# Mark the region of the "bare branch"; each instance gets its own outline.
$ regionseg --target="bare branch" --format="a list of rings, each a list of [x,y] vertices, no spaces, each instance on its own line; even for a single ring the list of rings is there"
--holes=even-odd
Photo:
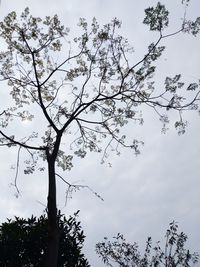
[[[87,185],[75,184],[71,184],[65,180],[62,176],[56,173],[56,177],[57,175],[62,181],[68,185],[67,195],[67,197],[70,192],[71,188],[74,188],[72,189],[73,192],[73,189],[76,190],[76,189],[79,190],[82,188],[83,189],[85,188],[92,192],[93,194],[101,200],[104,201],[104,200],[98,193],[93,190],[88,186]]]

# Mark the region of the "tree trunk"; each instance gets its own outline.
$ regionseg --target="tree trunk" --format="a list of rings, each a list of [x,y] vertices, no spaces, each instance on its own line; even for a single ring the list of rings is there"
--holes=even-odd
[[[49,185],[47,202],[48,212],[48,239],[46,255],[45,260],[45,267],[57,267],[58,256],[59,244],[59,229],[57,213],[56,196],[56,187],[55,166],[55,158],[51,156],[49,156],[47,160],[48,162],[48,171]]]

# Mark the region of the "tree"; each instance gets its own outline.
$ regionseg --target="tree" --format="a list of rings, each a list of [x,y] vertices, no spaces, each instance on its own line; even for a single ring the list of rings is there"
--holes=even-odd
[[[137,62],[132,63],[131,56],[133,50],[125,38],[118,34],[118,30],[121,26],[121,22],[115,18],[101,28],[94,17],[90,28],[85,19],[80,19],[79,25],[82,30],[82,34],[70,42],[69,29],[64,27],[56,15],[52,17],[47,16],[43,19],[31,15],[27,7],[18,19],[16,12],[10,12],[0,24],[0,31],[1,41],[5,49],[0,54],[1,69],[0,73],[2,84],[8,94],[5,101],[10,101],[6,107],[0,112],[0,146],[18,147],[18,154],[15,184],[17,189],[17,180],[21,151],[23,150],[30,157],[25,162],[25,173],[30,174],[37,170],[43,171],[47,164],[49,190],[47,199],[48,219],[48,244],[46,253],[46,266],[55,267],[57,263],[60,233],[57,221],[56,190],[56,176],[61,177],[56,169],[68,170],[72,168],[73,155],[71,155],[70,148],[74,151],[73,154],[81,158],[85,157],[87,152],[103,152],[103,162],[112,150],[119,154],[120,146],[129,147],[138,155],[141,141],[133,139],[130,143],[126,140],[126,134],[123,128],[129,122],[144,122],[141,113],[144,106],[154,110],[165,127],[168,122],[167,110],[177,111],[178,117],[175,127],[182,133],[185,129],[185,123],[182,117],[183,111],[190,109],[198,109],[197,102],[199,98],[199,87],[197,83],[185,84],[181,81],[181,74],[166,78],[163,91],[156,87],[153,80],[153,76],[156,70],[155,63],[166,47],[160,44],[165,39],[181,33],[190,33],[194,36],[198,34],[200,27],[200,19],[193,21],[183,20],[179,30],[170,34],[166,32],[169,20],[167,8],[159,2],[156,7],[146,8],[144,22],[150,27],[150,31],[158,32],[158,39],[149,45],[146,54]],[[23,136],[23,132],[9,130],[13,125],[20,129],[21,121],[32,120],[32,128],[29,135]],[[42,158],[45,164],[40,163]],[[7,80],[8,87],[4,85]],[[189,98],[184,98],[189,94]]]
[[[31,266],[38,267],[42,267],[44,263],[44,252],[47,246],[47,224],[48,224],[46,215],[43,215],[38,218],[33,216],[27,219],[16,217],[13,219],[8,219],[7,222],[2,223],[0,227],[0,266],[19,267]],[[59,214],[58,221],[60,232],[60,244],[58,254],[58,267],[89,267],[88,261],[85,258],[83,253],[81,252],[85,238],[79,221],[77,221],[78,212],[72,217],[71,215],[68,220],[64,215]]]
[[[152,240],[150,236],[147,240],[144,255],[141,255],[137,243],[130,244],[125,239],[122,234],[118,234],[111,243],[106,237],[103,242],[98,243],[96,246],[96,251],[102,259],[105,264],[112,267],[113,266],[127,267],[131,266],[140,267],[146,267],[150,266],[155,267],[163,266],[168,267],[189,267],[198,262],[199,257],[198,253],[192,253],[187,249],[185,248],[185,244],[188,238],[186,234],[182,232],[178,233],[178,224],[173,221],[170,225],[166,232],[165,239],[164,250],[162,247],[161,243],[157,242],[156,246],[152,248]]]

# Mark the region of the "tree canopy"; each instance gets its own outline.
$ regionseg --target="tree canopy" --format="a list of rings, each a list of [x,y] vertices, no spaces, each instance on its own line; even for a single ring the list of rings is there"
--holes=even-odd
[[[48,224],[46,215],[43,215],[38,218],[34,216],[26,219],[18,217],[8,220],[0,225],[0,266],[17,267],[22,267],[29,266],[40,267],[44,266],[44,260],[48,236],[47,228]],[[85,237],[79,221],[77,221],[78,212],[73,216],[71,216],[67,219],[64,215],[59,215],[58,220],[61,232],[60,239],[60,245],[58,255],[58,262],[57,267],[89,267],[89,264],[82,251],[83,244]]]
[[[56,156],[57,166],[65,170],[72,168],[72,156],[68,147],[73,148],[74,154],[79,157],[84,157],[88,151],[104,152],[104,159],[107,155],[109,150],[118,150],[120,145],[132,148],[135,152],[139,153],[138,146],[140,142],[133,138],[132,143],[126,143],[126,134],[120,133],[122,127],[130,121],[143,123],[142,107],[146,106],[156,111],[164,126],[169,122],[166,110],[172,109],[177,111],[179,118],[175,125],[180,132],[184,131],[185,124],[182,118],[182,111],[189,109],[198,109],[197,100],[199,100],[199,88],[197,83],[184,84],[181,80],[181,73],[171,77],[166,77],[165,83],[161,89],[155,88],[153,77],[156,70],[156,62],[165,49],[162,40],[181,33],[190,33],[196,36],[199,31],[200,18],[193,22],[185,19],[180,25],[180,29],[176,32],[165,34],[169,21],[169,13],[164,6],[159,2],[156,7],[150,7],[145,10],[144,24],[148,24],[150,31],[158,31],[158,39],[153,43],[149,44],[147,52],[138,62],[131,64],[133,51],[127,40],[118,34],[118,30],[121,26],[121,22],[116,18],[101,28],[94,17],[90,27],[84,18],[80,19],[79,25],[83,33],[72,41],[67,39],[69,35],[69,29],[62,25],[57,15],[51,17],[47,16],[43,19],[31,15],[27,7],[18,20],[16,12],[11,12],[0,25],[1,29],[0,35],[7,49],[1,52],[1,79],[9,84],[11,101],[8,108],[1,111],[1,145],[19,146],[31,152],[31,159],[24,162],[29,166],[25,169],[25,173],[31,173],[36,169],[37,154],[46,160],[46,150]],[[42,121],[42,130],[33,125],[33,132],[28,136],[16,134],[9,135],[2,129],[19,120],[23,121],[28,120]],[[58,141],[66,135],[71,135],[69,144],[63,146]],[[100,143],[108,136],[108,144],[104,150]],[[185,98],[185,92],[190,92],[190,96]],[[59,147],[54,147],[59,143]]]
[[[157,267],[161,266],[170,267],[188,267],[192,266],[197,263],[199,258],[199,254],[195,252],[191,254],[190,250],[185,247],[188,238],[186,234],[178,231],[178,224],[173,221],[169,226],[166,232],[165,240],[158,241],[154,247],[152,244],[152,238],[148,237],[144,253],[140,252],[137,242],[130,243],[126,240],[122,234],[118,233],[116,237],[113,238],[113,241],[109,241],[108,238],[104,238],[104,241],[97,244],[96,247],[96,251],[99,256],[106,265],[111,267],[114,266],[127,267],[131,266],[140,267]]]

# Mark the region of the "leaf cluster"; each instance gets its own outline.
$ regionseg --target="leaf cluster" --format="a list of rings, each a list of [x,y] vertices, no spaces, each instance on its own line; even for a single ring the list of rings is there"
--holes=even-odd
[[[37,218],[34,216],[26,219],[18,217],[8,220],[0,225],[0,266],[17,267],[24,267],[28,266],[41,267],[43,266],[45,253],[47,246],[47,240],[48,236],[47,231],[47,218],[45,214]],[[59,213],[58,216],[58,222],[60,234],[60,242],[58,262],[58,266],[75,267],[89,267],[89,264],[82,251],[83,244],[85,237],[79,221],[77,221],[78,212],[72,217],[71,215],[68,219]]]
[[[101,242],[96,245],[96,252],[101,258],[105,264],[111,267],[116,265],[122,267],[157,267],[161,266],[170,267],[189,267],[198,262],[199,257],[198,253],[192,253],[184,247],[188,237],[184,232],[178,232],[178,225],[173,221],[169,226],[166,232],[165,239],[165,244],[163,249],[159,241],[155,246],[152,246],[152,240],[150,236],[147,240],[144,254],[141,254],[137,243],[132,244],[126,241],[126,240],[122,234],[117,234],[117,236],[113,238],[115,241],[110,241],[106,238]]]

